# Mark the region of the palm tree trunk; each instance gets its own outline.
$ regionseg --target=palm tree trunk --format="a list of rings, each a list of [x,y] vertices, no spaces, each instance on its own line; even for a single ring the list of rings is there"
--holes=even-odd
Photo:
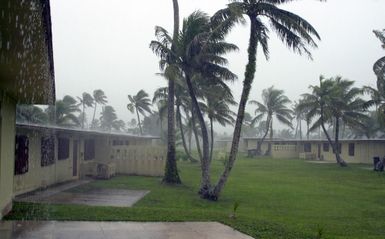
[[[346,162],[341,158],[340,153],[341,148],[339,144],[339,121],[340,121],[338,117],[336,117],[335,128],[335,152],[336,160],[340,165],[341,166],[347,166]]]
[[[168,79],[168,120],[167,125],[168,123],[167,142],[167,157],[165,169],[165,174],[163,178],[163,182],[170,184],[180,184],[181,182],[178,172],[176,162],[175,128],[175,110],[174,106],[175,102],[175,84],[174,79]],[[177,0],[172,0],[173,4],[174,20],[173,39],[173,43],[170,50],[174,51],[175,47],[175,43],[178,37],[179,27],[179,6]]]
[[[180,106],[178,105],[177,104],[177,109],[176,116],[181,134],[182,141],[183,147],[185,151],[185,152],[189,158],[191,162],[198,162],[198,160],[193,157],[192,156],[188,151],[185,138],[183,127],[181,116],[180,110]]]
[[[85,105],[83,101],[82,106],[82,130],[84,128],[85,114]]]
[[[268,148],[265,154],[266,156],[270,156],[271,154],[272,147],[273,133],[273,121],[271,117],[270,122],[270,130],[269,141]]]
[[[347,166],[346,162],[341,159],[337,156],[336,152],[337,152],[336,146],[332,141],[330,136],[326,129],[324,124],[323,111],[323,105],[321,105],[320,110],[320,112],[321,126],[326,137],[328,141],[332,148],[333,152],[335,152],[336,158],[337,163],[342,167]]]
[[[256,25],[255,16],[250,16],[251,25],[250,26],[250,36],[248,50],[248,62],[246,66],[245,75],[245,79],[243,83],[243,88],[238,110],[238,112],[234,130],[231,148],[229,156],[228,162],[213,191],[208,197],[209,199],[213,200],[217,200],[227,180],[234,165],[238,151],[241,130],[244,118],[245,109],[248,99],[255,73],[256,69],[256,65],[257,33],[257,29]]]
[[[197,131],[195,117],[194,109],[192,107],[191,111],[192,115],[191,119],[192,121],[192,132],[193,132],[196,143],[196,145],[198,153],[200,160],[201,161],[202,161],[203,155],[202,156],[202,151],[200,145],[200,143]],[[190,151],[191,153],[191,149],[190,147]]]
[[[270,122],[271,118],[269,115],[266,120],[266,129],[264,134],[261,140],[259,142],[258,140],[257,147],[257,154],[260,155],[261,153],[261,148],[262,144],[264,141],[269,131],[270,126]]]
[[[302,120],[300,120],[299,125],[300,141],[301,139],[302,141]]]
[[[207,129],[203,116],[202,112],[200,108],[195,94],[189,73],[187,71],[186,77],[186,81],[193,109],[196,115],[201,129],[202,137],[202,145],[203,151],[201,163],[201,169],[202,173],[201,177],[201,186],[199,192],[205,199],[207,194],[209,196],[211,188],[210,170],[209,139]]]
[[[142,127],[141,126],[139,113],[136,107],[137,118],[138,120],[138,125],[140,130],[140,134],[143,135]]]
[[[93,124],[95,124],[94,120],[95,122],[96,110],[97,106],[97,102],[95,100],[95,105],[93,114],[92,123],[91,124],[94,129],[95,127],[95,125]]]
[[[210,124],[211,140],[210,156],[210,162],[212,161],[213,155],[214,139],[213,121],[213,120],[210,116],[209,121],[210,119]]]

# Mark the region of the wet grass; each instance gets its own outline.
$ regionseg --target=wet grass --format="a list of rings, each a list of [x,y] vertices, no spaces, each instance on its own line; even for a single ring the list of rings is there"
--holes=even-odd
[[[379,174],[369,170],[367,165],[351,165],[346,168],[341,168],[333,164],[314,164],[296,160],[258,159],[240,159],[236,164],[219,202],[211,202],[200,199],[197,193],[199,186],[199,165],[185,162],[179,163],[183,185],[177,186],[162,185],[160,178],[132,176],[120,176],[109,180],[93,182],[87,185],[83,185],[72,190],[83,192],[97,188],[144,189],[152,191],[131,208],[101,207],[70,205],[51,205],[24,203],[16,203],[12,212],[6,219],[76,220],[139,221],[218,221],[231,226],[256,238],[317,238],[318,231],[322,231],[322,238],[384,238],[385,232],[385,174]],[[213,175],[218,175],[223,167],[223,162],[217,161],[213,165]],[[235,202],[239,203],[236,220],[229,217]]]

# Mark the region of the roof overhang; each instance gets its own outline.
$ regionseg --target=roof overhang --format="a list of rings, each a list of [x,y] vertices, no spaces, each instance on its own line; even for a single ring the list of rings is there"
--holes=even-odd
[[[0,1],[0,67],[0,90],[4,91],[13,98],[20,104],[53,104],[55,101],[55,91],[54,68],[51,25],[50,6],[49,0],[32,0],[28,1],[16,0],[10,1]]]

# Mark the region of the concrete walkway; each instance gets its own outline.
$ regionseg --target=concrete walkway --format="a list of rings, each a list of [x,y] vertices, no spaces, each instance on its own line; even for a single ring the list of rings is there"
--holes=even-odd
[[[72,204],[96,206],[104,206],[127,207],[131,207],[138,201],[146,195],[150,191],[144,190],[135,190],[113,189],[92,189],[85,192],[71,192],[65,191],[70,189],[84,184],[89,183],[89,181],[75,181],[55,187],[42,191],[36,191],[30,194],[22,195],[15,198],[15,201],[24,202],[42,203],[55,204]]]
[[[216,222],[178,222],[174,223],[168,222],[147,222],[143,223],[139,222],[82,222],[32,221],[0,221],[0,239],[7,239],[70,239],[74,238],[79,239],[201,239],[253,239],[251,237],[232,229],[232,228]]]

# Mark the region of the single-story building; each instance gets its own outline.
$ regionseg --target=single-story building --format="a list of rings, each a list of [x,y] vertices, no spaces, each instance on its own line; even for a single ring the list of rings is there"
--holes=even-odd
[[[0,1],[0,72],[0,218],[9,212],[12,206],[13,188],[14,157],[15,149],[15,118],[16,104],[52,104],[55,100],[55,89],[51,26],[50,5],[48,0],[40,0],[22,1],[16,0],[14,1]]]
[[[26,124],[17,124],[16,129],[15,167],[14,174],[13,194],[17,195],[55,184],[87,177],[95,177],[107,179],[116,174],[130,174],[152,176],[162,176],[164,171],[164,165],[166,154],[165,148],[159,145],[159,137],[147,136],[139,136],[122,133],[75,129],[55,126],[46,126]]]
[[[272,139],[274,140],[265,139],[261,146],[261,151],[265,153],[268,148],[268,144],[271,143],[272,147],[271,156],[273,158],[296,158],[320,160],[331,161],[335,162],[335,157],[332,148],[326,139],[314,140],[281,139]],[[341,157],[348,163],[364,163],[373,164],[373,157],[385,157],[385,139],[341,139],[340,142]],[[239,152],[243,152],[246,153],[251,150],[255,150],[257,148],[257,144],[260,138],[250,137],[241,138],[240,143]],[[216,142],[218,149],[228,152],[230,151],[231,144],[231,140],[220,140]]]

